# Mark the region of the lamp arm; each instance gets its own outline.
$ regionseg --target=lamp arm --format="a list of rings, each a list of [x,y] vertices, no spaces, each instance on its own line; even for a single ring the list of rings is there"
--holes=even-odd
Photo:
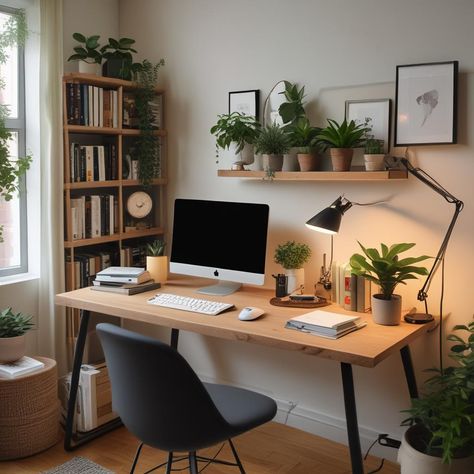
[[[417,298],[420,301],[425,301],[427,297],[427,292],[439,265],[444,257],[448,244],[450,238],[458,217],[464,206],[463,202],[455,197],[428,174],[419,168],[415,168],[406,158],[400,158],[401,162],[407,171],[443,197],[446,201],[455,205],[455,211],[441,245],[436,256],[433,264],[422,288],[419,290]]]

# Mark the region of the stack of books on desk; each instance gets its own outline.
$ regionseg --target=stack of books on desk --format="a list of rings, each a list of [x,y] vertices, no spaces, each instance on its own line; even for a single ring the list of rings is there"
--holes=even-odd
[[[160,283],[153,280],[148,272],[144,268],[126,267],[109,267],[99,272],[98,272],[91,288],[92,290],[111,292],[129,295],[135,294],[160,288]]]
[[[367,324],[358,316],[349,315],[319,310],[316,310],[291,319],[286,324],[285,328],[293,329],[327,338],[336,339],[342,336],[365,326]]]
[[[151,279],[142,283],[126,283],[104,282],[99,281],[95,280],[93,282],[92,290],[110,292],[122,294],[131,295],[152,290],[160,288],[161,284]]]

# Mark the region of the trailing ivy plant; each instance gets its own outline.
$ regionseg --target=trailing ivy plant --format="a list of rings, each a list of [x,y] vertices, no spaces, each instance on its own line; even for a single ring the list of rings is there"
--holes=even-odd
[[[136,74],[137,84],[139,86],[135,95],[140,134],[136,144],[136,156],[138,160],[138,174],[140,182],[144,185],[149,185],[153,179],[159,176],[161,171],[160,148],[160,142],[159,137],[154,134],[155,128],[153,124],[155,118],[151,104],[156,98],[156,94],[155,89],[157,85],[159,68],[165,64],[164,59],[161,59],[158,63],[154,64],[145,59],[140,65]]]
[[[12,138],[12,134],[6,126],[6,121],[9,116],[9,107],[5,104],[0,104],[0,199],[7,201],[11,200],[14,196],[20,192],[19,180],[29,168],[32,158],[29,154],[23,157],[13,157],[10,153],[10,147]],[[10,16],[6,22],[3,30],[0,36],[0,66],[6,63],[8,59],[8,48],[15,46],[23,46],[27,36],[27,27],[25,14],[24,10],[18,10],[18,13]],[[0,242],[3,242],[3,226],[0,225]],[[0,90],[5,87],[4,81],[0,77]]]

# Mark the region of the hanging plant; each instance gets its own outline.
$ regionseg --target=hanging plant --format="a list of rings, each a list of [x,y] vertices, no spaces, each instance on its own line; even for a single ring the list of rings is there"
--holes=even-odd
[[[4,104],[0,104],[0,198],[9,201],[20,192],[19,178],[24,175],[29,168],[31,163],[32,158],[29,154],[23,157],[13,157],[10,153],[10,146],[13,135],[6,126],[6,121],[9,116],[9,107]],[[11,15],[5,23],[4,28],[0,36],[0,65],[6,64],[8,57],[8,48],[15,46],[24,46],[27,35],[27,27],[25,14],[24,10],[18,10],[18,13]],[[0,242],[3,242],[3,226],[0,225]],[[4,79],[0,78],[0,90],[5,87]]]
[[[136,75],[139,88],[136,93],[136,105],[139,124],[140,135],[136,143],[136,151],[135,155],[138,160],[138,175],[140,182],[144,185],[149,185],[153,179],[160,176],[161,171],[160,142],[159,137],[154,134],[156,127],[154,124],[156,118],[154,114],[152,103],[156,98],[156,89],[158,78],[158,71],[165,63],[162,58],[158,63],[154,64],[145,59],[141,64]]]

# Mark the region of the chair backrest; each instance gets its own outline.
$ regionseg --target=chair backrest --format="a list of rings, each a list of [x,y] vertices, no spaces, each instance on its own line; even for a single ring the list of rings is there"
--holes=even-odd
[[[103,348],[111,382],[113,409],[118,413],[127,429],[144,443],[166,451],[191,451],[214,444],[224,439],[221,434],[228,432],[228,425],[217,409],[204,386],[186,360],[173,348],[155,339],[106,323],[100,323],[96,328]]]

